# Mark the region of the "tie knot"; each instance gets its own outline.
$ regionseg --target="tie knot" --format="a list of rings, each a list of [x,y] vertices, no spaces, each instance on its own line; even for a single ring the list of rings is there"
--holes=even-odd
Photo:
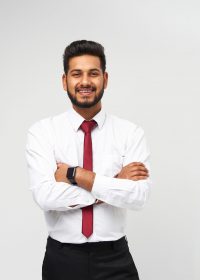
[[[96,121],[92,120],[88,121],[85,120],[85,122],[84,120],[80,127],[84,132],[85,133],[90,133],[95,126],[97,125]]]

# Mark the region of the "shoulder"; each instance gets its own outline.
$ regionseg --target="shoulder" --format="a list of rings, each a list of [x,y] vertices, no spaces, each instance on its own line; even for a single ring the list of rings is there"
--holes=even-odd
[[[28,132],[39,133],[44,133],[48,131],[52,131],[57,124],[59,124],[63,123],[64,120],[66,120],[66,112],[53,116],[50,116],[42,119],[34,123],[29,127]]]
[[[143,128],[137,124],[126,119],[124,119],[114,115],[108,114],[107,117],[108,124],[109,130],[112,129],[112,133],[115,137],[115,139],[120,139],[124,144],[125,145],[132,145],[132,144],[142,140],[145,137]]]
[[[139,130],[142,131],[144,130],[137,124],[129,120],[110,114],[107,114],[107,120],[110,125],[112,125],[113,129],[117,130],[118,131],[125,132],[129,134],[130,132],[133,133]]]

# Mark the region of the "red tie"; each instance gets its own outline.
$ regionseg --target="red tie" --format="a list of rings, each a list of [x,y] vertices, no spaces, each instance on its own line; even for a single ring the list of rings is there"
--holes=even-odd
[[[85,134],[84,141],[84,145],[83,164],[83,168],[84,168],[91,171],[93,170],[92,151],[92,144],[91,133],[92,129],[96,126],[96,122],[93,120],[89,121],[83,121],[82,125],[80,127],[83,131]],[[88,239],[93,232],[93,205],[90,205],[83,208],[82,209],[82,232]]]

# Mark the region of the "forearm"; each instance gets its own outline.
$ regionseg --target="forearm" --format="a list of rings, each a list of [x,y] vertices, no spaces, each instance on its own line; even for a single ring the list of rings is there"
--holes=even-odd
[[[91,193],[95,196],[94,197],[107,203],[117,207],[125,208],[133,210],[137,210],[142,209],[149,195],[151,184],[151,180],[149,179],[135,181],[127,179],[110,178],[110,177],[100,175],[96,175]]]
[[[55,180],[54,173],[56,166],[48,164],[46,160],[43,160],[41,156],[40,157],[34,152],[27,148],[27,153],[26,153],[28,165],[29,178],[30,182],[30,189],[32,192],[35,202],[45,211],[55,210],[56,211],[67,211],[71,209],[81,208],[94,203],[95,199],[93,195],[89,192],[82,188],[70,184],[65,180],[59,181],[59,182]]]
[[[39,122],[34,125],[29,129],[27,137],[26,152],[26,156],[28,168],[29,177],[30,181],[30,189],[32,192],[35,202],[45,211],[55,210],[56,211],[67,211],[71,209],[81,208],[94,203],[95,199],[91,192],[87,191],[87,186],[91,187],[92,183],[84,185],[86,189],[71,185],[66,178],[66,174],[67,166],[64,166],[63,172],[61,172],[60,178],[55,178],[55,173],[59,171],[55,157],[54,148],[54,133],[46,129],[46,125],[43,127],[43,122]],[[82,180],[79,182],[82,183]]]
[[[114,206],[119,207],[133,209],[139,209],[143,207],[147,199],[151,183],[146,172],[147,171],[143,171],[142,175],[146,174],[145,176],[137,176],[142,170],[136,172],[134,177],[133,175],[127,176],[127,172],[121,172],[120,178],[115,177],[113,178],[101,175],[97,175],[93,172],[77,166],[76,170],[75,181],[77,182],[77,186],[71,185],[71,188],[77,188],[81,189],[87,193],[88,195],[92,195],[94,197],[94,201],[91,204],[91,199],[87,201],[92,205],[95,201],[95,199],[105,202]],[[66,168],[63,164],[64,169],[60,178],[61,182],[66,182],[69,186],[69,182],[66,176]],[[71,204],[70,207],[80,208],[84,206],[76,204]],[[130,179],[124,179],[128,177]],[[138,177],[140,179],[134,179]],[[123,168],[126,169],[128,166]]]
[[[79,186],[90,192],[92,191],[92,189],[94,182],[96,174],[94,172],[84,169],[80,167],[77,167],[76,172],[75,180],[76,180],[78,186]]]
[[[47,182],[42,182],[37,186],[33,186],[30,188],[32,192],[35,201],[40,207],[42,209],[45,211],[55,210],[56,211],[67,211],[73,209],[84,207],[88,205],[92,204],[96,201],[95,200],[94,196],[90,193],[76,186],[73,186],[69,184],[63,182],[59,182],[45,181]]]
[[[128,179],[116,178],[112,178],[105,176],[98,175],[93,172],[86,170],[82,168],[78,167],[76,173],[76,179],[78,186],[85,189],[93,194],[96,199],[103,201],[114,206],[119,207],[133,209],[139,209],[143,207],[147,199],[150,187],[151,181],[145,177],[147,179],[141,179],[136,181]]]

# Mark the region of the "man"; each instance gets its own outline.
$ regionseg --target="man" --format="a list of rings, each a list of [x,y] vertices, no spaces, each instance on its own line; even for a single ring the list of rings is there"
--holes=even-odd
[[[108,75],[106,71],[106,61],[103,47],[97,42],[82,40],[73,42],[66,47],[63,58],[64,72],[62,79],[64,89],[67,93],[73,106],[66,112],[52,118],[47,118],[36,123],[29,129],[27,145],[27,157],[32,193],[36,202],[44,211],[49,234],[42,270],[42,280],[84,280],[88,279],[109,280],[134,280],[139,279],[137,271],[129,250],[127,240],[124,234],[126,209],[138,209],[142,208],[147,198],[150,184],[149,173],[149,153],[145,142],[143,129],[130,122],[105,113],[102,108],[101,99],[108,82]]]

